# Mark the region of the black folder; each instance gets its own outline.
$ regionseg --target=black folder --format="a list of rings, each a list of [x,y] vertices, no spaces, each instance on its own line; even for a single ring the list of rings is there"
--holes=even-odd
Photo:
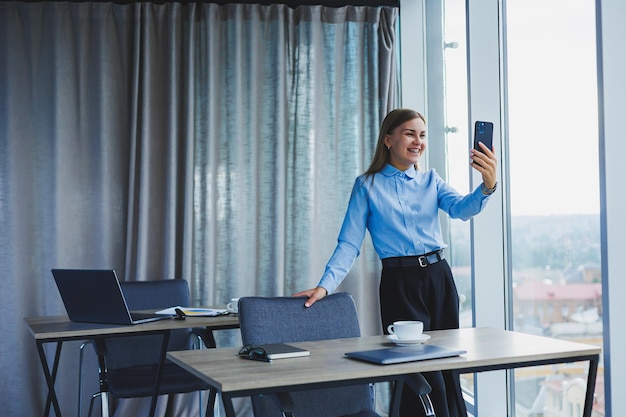
[[[347,357],[377,364],[391,364],[433,359],[457,356],[464,354],[466,350],[440,346],[431,344],[416,344],[416,345],[387,348],[364,351],[359,351],[344,353]]]

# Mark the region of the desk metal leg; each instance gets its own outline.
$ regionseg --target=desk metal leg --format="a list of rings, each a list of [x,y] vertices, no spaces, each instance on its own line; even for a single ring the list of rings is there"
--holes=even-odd
[[[232,401],[232,397],[228,395],[223,394],[221,394],[225,412],[226,417],[236,417],[233,404]]]
[[[43,347],[43,343],[37,340],[36,344],[39,356],[46,381],[48,388],[48,392],[44,414],[45,417],[49,416],[51,403],[57,417],[61,417],[60,409],[54,386],[56,378],[62,345],[61,341],[57,342],[55,356],[51,374]]]
[[[217,344],[212,330],[208,327],[206,327],[206,336],[205,345],[209,348],[216,348]]]
[[[401,378],[395,381],[390,381],[391,387],[392,389],[388,415],[391,417],[398,417],[399,413],[401,396],[404,384],[404,380],[405,379]]]
[[[599,355],[589,361],[589,367],[587,383],[587,387],[584,408],[583,417],[592,417],[592,410],[594,399],[595,385],[597,374],[597,369],[599,361]]]
[[[208,397],[206,411],[205,415],[208,416],[215,417],[216,413],[216,405],[217,393],[215,389],[211,388],[208,392]],[[219,410],[217,410],[217,413],[218,417],[219,417]],[[200,410],[202,410],[201,404],[200,406]]]
[[[159,363],[157,368],[157,372],[155,384],[151,401],[149,417],[154,417],[156,409],[156,407],[162,374],[163,369],[170,337],[170,330],[166,330],[163,334],[161,349],[161,355]]]

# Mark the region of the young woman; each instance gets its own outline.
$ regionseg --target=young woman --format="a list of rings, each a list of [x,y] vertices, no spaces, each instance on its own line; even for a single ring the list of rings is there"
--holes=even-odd
[[[304,305],[308,307],[336,289],[348,272],[358,255],[367,229],[383,265],[379,291],[382,327],[386,330],[388,325],[398,320],[421,320],[424,324],[424,330],[459,328],[458,295],[450,268],[442,253],[446,245],[442,237],[438,213],[441,209],[451,217],[466,220],[479,213],[485,206],[490,196],[496,189],[496,171],[497,161],[492,151],[481,143],[482,152],[472,149],[470,155],[470,165],[482,175],[483,183],[466,197],[458,193],[433,170],[422,172],[418,170],[418,162],[426,147],[426,122],[422,115],[410,109],[397,109],[390,112],[382,122],[374,157],[370,168],[356,179],[336,247],[316,288],[303,291],[293,295],[308,297]],[[437,417],[466,417],[467,413],[461,393],[458,375],[448,372],[432,372],[424,375],[432,387],[431,398]],[[405,388],[401,401],[401,416],[414,416],[416,412],[423,412],[418,397]]]

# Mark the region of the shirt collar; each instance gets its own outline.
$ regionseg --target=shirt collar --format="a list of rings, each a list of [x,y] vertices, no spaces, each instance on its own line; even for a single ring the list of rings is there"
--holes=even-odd
[[[400,175],[404,174],[404,176],[410,179],[414,179],[417,175],[417,171],[413,165],[408,169],[406,171],[402,171],[398,169],[390,164],[386,164],[386,166],[382,169],[381,173],[388,177],[393,176]]]

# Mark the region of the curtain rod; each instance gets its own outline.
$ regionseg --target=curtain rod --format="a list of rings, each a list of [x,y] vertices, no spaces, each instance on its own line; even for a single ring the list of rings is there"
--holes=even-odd
[[[258,4],[262,5],[283,4],[291,8],[295,8],[299,6],[309,6],[318,5],[330,7],[359,6],[367,6],[376,7],[381,6],[396,7],[400,7],[400,0],[342,0],[323,0],[275,1],[243,0],[232,1],[224,0],[147,0],[143,1],[131,0],[69,0],[71,2],[95,2],[124,4],[141,3],[141,2],[156,3],[212,3],[220,5],[235,4]],[[17,2],[41,2],[41,0],[20,0]],[[67,0],[46,0],[50,2],[67,1]]]

